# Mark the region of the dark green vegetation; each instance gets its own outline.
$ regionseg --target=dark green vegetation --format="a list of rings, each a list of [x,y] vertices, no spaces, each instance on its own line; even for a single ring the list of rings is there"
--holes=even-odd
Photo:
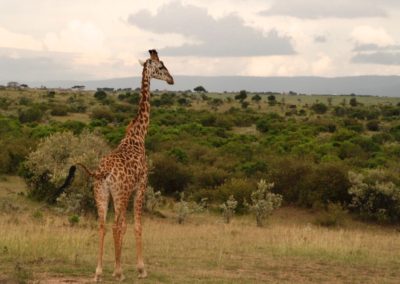
[[[258,181],[262,178],[275,183],[273,191],[282,194],[284,204],[292,204],[303,207],[329,208],[329,204],[337,204],[368,219],[387,222],[397,222],[400,218],[400,207],[396,197],[399,191],[400,139],[400,99],[356,96],[325,96],[285,95],[272,93],[252,94],[243,90],[237,94],[179,93],[157,92],[152,95],[151,123],[146,142],[147,152],[152,163],[150,183],[156,190],[160,190],[166,195],[178,197],[180,192],[184,191],[195,200],[207,197],[210,203],[221,204],[232,194],[238,202],[237,212],[244,212],[243,199],[248,200]],[[39,140],[58,132],[69,131],[78,135],[85,129],[99,132],[108,142],[111,147],[116,146],[124,135],[125,127],[136,114],[139,94],[131,91],[99,92],[83,92],[59,90],[6,90],[0,90],[0,174],[20,174],[29,181],[30,173],[23,165],[27,154],[34,150]],[[366,182],[349,179],[349,171],[362,174]],[[358,195],[357,188],[364,192]],[[43,182],[47,182],[45,172]]]

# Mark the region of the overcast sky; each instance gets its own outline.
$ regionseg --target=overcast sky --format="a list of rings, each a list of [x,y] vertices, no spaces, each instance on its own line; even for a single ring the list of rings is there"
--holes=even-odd
[[[207,75],[294,76],[314,75],[319,76],[380,75],[400,75],[400,0],[284,0],[201,0],[173,1],[151,0],[146,1],[118,0],[0,0],[0,82],[11,80],[23,81],[70,80],[81,80],[136,76],[140,76],[140,67],[137,60],[148,58],[147,50],[155,48],[171,73],[175,75]]]

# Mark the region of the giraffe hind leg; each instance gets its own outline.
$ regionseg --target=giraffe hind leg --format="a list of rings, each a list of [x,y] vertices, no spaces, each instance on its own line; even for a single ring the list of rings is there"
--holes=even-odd
[[[121,263],[121,259],[123,239],[127,226],[126,221],[126,217],[127,201],[117,198],[114,200],[115,208],[115,218],[113,226],[113,232],[115,252],[115,266],[113,276],[117,278],[120,281],[125,280],[122,272]]]
[[[104,239],[106,231],[105,224],[106,226],[106,219],[109,201],[109,196],[110,194],[103,184],[99,183],[95,183],[95,187],[94,190],[97,208],[98,213],[99,225],[99,245],[98,258],[95,276],[94,279],[96,282],[101,281],[101,277],[103,270],[103,265],[104,243]]]

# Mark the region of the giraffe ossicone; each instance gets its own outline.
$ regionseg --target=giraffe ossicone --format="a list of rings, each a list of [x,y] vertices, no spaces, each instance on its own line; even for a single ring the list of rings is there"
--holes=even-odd
[[[104,238],[105,234],[106,219],[110,196],[113,200],[115,213],[113,228],[113,232],[115,252],[115,265],[113,274],[119,281],[124,279],[121,266],[121,258],[122,242],[127,228],[126,219],[126,212],[129,198],[134,191],[135,193],[134,210],[134,228],[136,243],[136,262],[139,278],[147,277],[143,257],[142,234],[142,210],[145,191],[147,187],[147,177],[148,173],[145,149],[145,137],[147,133],[150,117],[150,81],[152,78],[163,80],[169,84],[174,84],[174,80],[162,61],[160,61],[156,49],[149,50],[150,58],[141,64],[143,66],[141,88],[141,96],[139,104],[139,108],[137,116],[131,121],[127,127],[125,136],[117,147],[109,154],[102,158],[97,169],[93,172],[86,168],[83,164],[76,163],[93,178],[94,192],[98,214],[99,222],[99,245],[98,258],[95,276],[95,281],[99,281],[102,275],[103,267]],[[74,170],[73,173],[68,175],[67,180],[61,188],[64,190],[66,186],[70,184],[73,178]]]

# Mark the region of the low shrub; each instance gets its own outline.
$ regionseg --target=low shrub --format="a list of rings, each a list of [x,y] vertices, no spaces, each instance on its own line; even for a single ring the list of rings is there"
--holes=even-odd
[[[103,107],[95,107],[92,111],[90,117],[95,120],[104,120],[108,122],[112,122],[114,119],[114,115],[110,110],[109,108]]]
[[[400,220],[400,189],[398,185],[393,182],[393,178],[388,177],[382,170],[372,170],[364,174],[356,173],[351,171],[348,173],[351,186],[349,189],[349,193],[352,197],[351,207],[363,217],[363,218],[380,222],[398,223]]]
[[[262,227],[264,224],[267,217],[271,215],[273,211],[281,206],[282,202],[282,195],[270,192],[274,185],[273,183],[268,183],[264,180],[260,180],[260,181],[257,185],[257,190],[252,192],[250,199],[250,204],[245,199],[244,204],[256,217],[257,226]]]
[[[345,210],[341,204],[337,203],[329,203],[323,212],[315,219],[314,224],[324,227],[332,227],[343,226],[347,212],[347,210]]]
[[[54,202],[56,189],[60,187],[64,181],[69,170],[70,166],[80,162],[91,168],[98,164],[99,160],[110,150],[102,138],[95,134],[85,131],[77,137],[69,132],[57,133],[41,140],[36,150],[29,154],[21,173],[27,182],[28,188],[29,196],[37,200],[44,200],[50,202]],[[92,189],[86,174],[78,170],[73,183],[66,191],[61,204],[63,208],[66,212],[80,212],[94,209],[95,207]]]
[[[68,110],[69,110],[67,106],[63,105],[55,105],[51,108],[50,113],[51,115],[56,116],[66,116],[68,114]]]
[[[44,111],[40,108],[35,106],[36,107],[30,107],[24,110],[20,110],[18,116],[19,121],[22,123],[38,122],[41,121],[44,115]]]

